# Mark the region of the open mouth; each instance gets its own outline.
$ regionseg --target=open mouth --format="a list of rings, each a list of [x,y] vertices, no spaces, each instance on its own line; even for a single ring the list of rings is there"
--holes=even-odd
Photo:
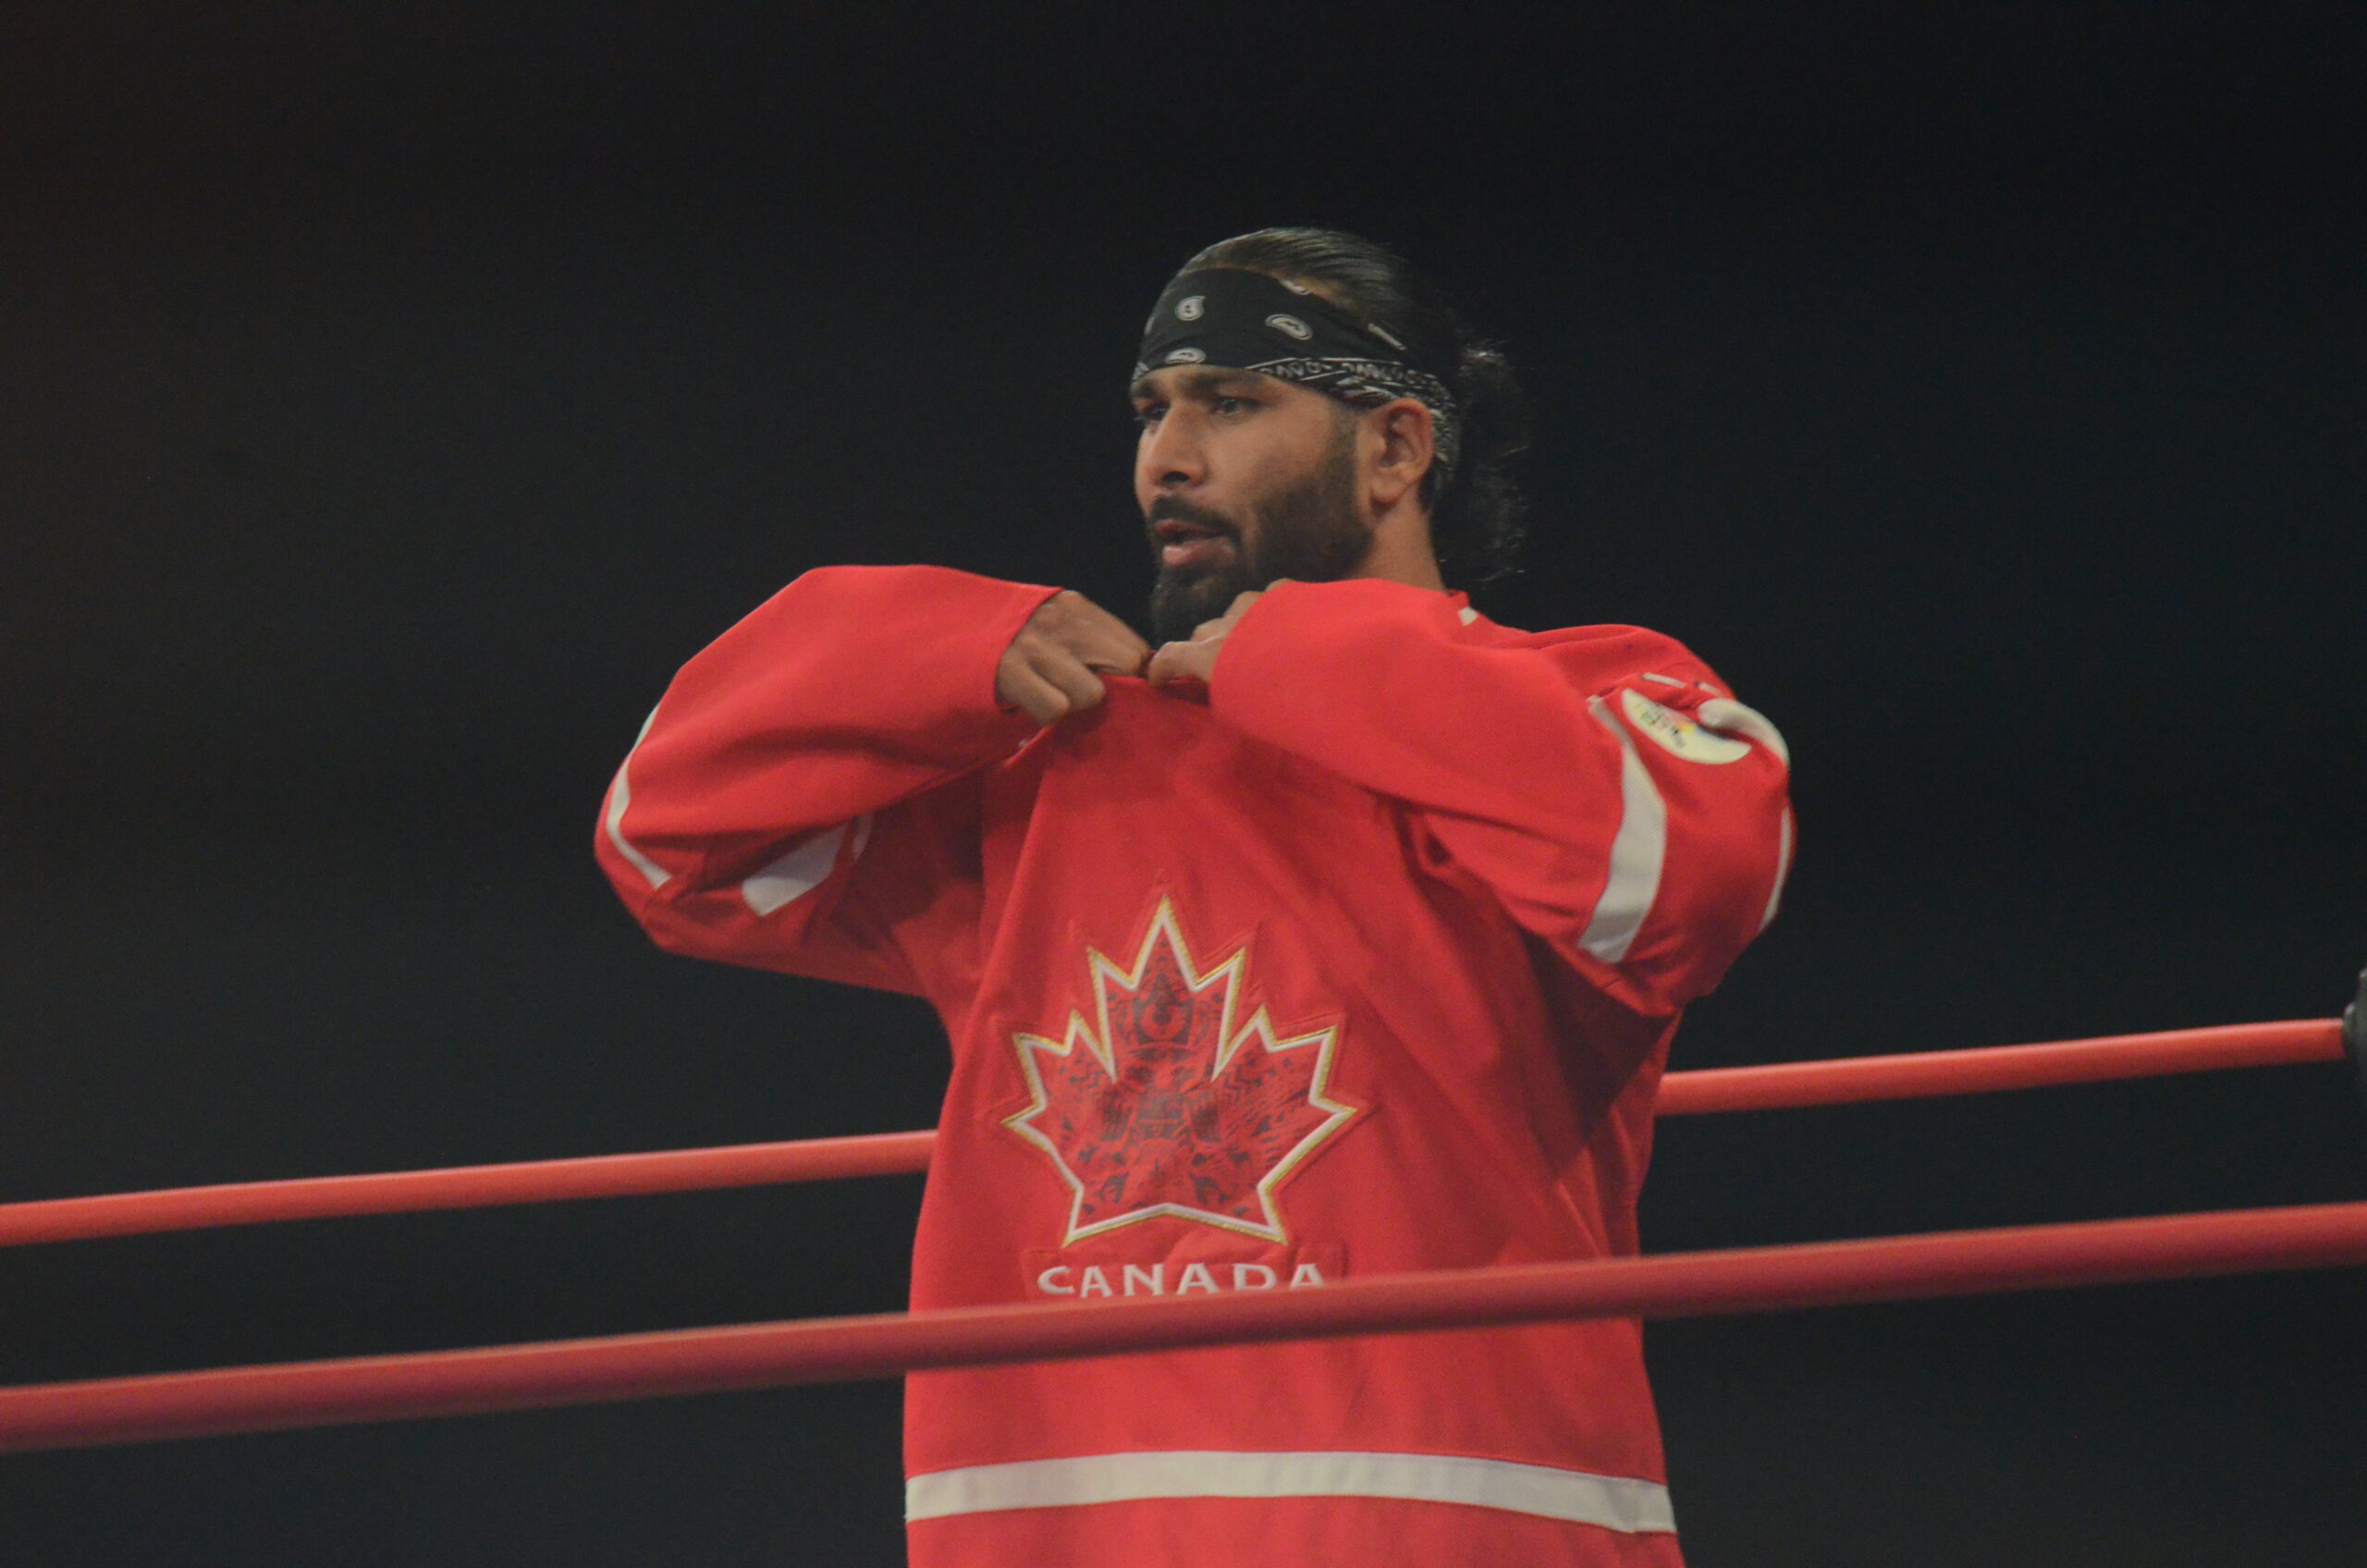
[[[1169,518],[1153,524],[1152,532],[1159,543],[1159,561],[1165,570],[1207,565],[1235,547],[1229,533],[1181,519]]]

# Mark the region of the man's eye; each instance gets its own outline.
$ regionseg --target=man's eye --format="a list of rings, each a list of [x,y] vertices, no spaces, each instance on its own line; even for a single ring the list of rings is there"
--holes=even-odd
[[[1256,406],[1250,399],[1235,396],[1220,395],[1211,399],[1212,411],[1220,415],[1239,413]]]
[[[1136,423],[1141,427],[1147,428],[1157,423],[1165,412],[1165,406],[1154,404],[1138,407],[1134,410],[1134,416]]]

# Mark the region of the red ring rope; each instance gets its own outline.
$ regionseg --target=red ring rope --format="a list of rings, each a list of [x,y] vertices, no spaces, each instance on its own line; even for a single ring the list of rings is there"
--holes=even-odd
[[[635,1195],[925,1170],[936,1133],[917,1132],[411,1171],[249,1182],[0,1204],[0,1246],[302,1219],[461,1208],[593,1197]]]
[[[1997,1047],[1825,1060],[1671,1073],[1664,1080],[1655,1110],[1660,1115],[1779,1109],[1997,1091],[2225,1069],[2341,1061],[2345,1054],[2339,1018],[2222,1026]]]
[[[465,1414],[892,1376],[912,1370],[1235,1342],[1608,1317],[1673,1317],[2367,1262],[2367,1201],[2334,1205],[2103,1221],[1376,1278],[1296,1291],[1079,1304],[1029,1305],[740,1326],[472,1350],[258,1366],[0,1389],[0,1452]]]
[[[925,1170],[935,1133],[919,1132],[388,1173],[249,1182],[0,1205],[0,1246],[270,1221],[655,1194]],[[1660,1115],[1775,1109],[2010,1089],[2195,1071],[2338,1060],[2343,1057],[2339,1020],[2312,1020],[2216,1027],[2001,1047],[1821,1060],[1669,1073],[1656,1106]]]

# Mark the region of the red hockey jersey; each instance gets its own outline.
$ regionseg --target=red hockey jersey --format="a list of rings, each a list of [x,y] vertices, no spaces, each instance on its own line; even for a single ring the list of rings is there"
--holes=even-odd
[[[1348,1276],[1629,1255],[1662,1066],[1676,1019],[1772,916],[1792,849],[1783,741],[1679,643],[1630,627],[1518,633],[1478,619],[1459,597],[1377,580],[1276,586],[1233,631],[1208,687],[1162,691],[1115,678],[1103,705],[1043,729],[995,702],[997,659],[1050,591],[930,568],[835,568],[803,576],[681,670],[615,778],[596,837],[605,869],[654,938],[670,950],[916,994],[935,1004],[952,1044],[952,1070],[915,1243],[913,1306],[1319,1287]],[[1674,1564],[1679,1561],[1637,1324],[1610,1321],[1241,1347],[914,1375],[907,1385],[908,1537],[915,1568],[1283,1564]]]

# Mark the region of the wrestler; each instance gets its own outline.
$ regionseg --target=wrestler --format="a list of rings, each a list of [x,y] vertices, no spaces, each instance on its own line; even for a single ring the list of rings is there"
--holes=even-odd
[[[682,668],[616,777],[596,837],[604,868],[655,939],[672,950],[924,996],[946,1023],[950,1075],[914,1248],[913,1306],[1321,1288],[1349,1276],[1630,1255],[1656,1089],[1677,1021],[1772,916],[1792,851],[1782,738],[1683,645],[1630,626],[1520,632],[1479,617],[1458,590],[1500,567],[1517,533],[1512,374],[1402,258],[1353,235],[1280,228],[1228,239],[1188,261],[1157,300],[1131,384],[1141,429],[1134,486],[1158,566],[1149,642],[1078,594],[926,567],[819,569],[800,578]],[[1637,1324],[1602,1321],[1203,1350],[914,1375],[907,1386],[907,1517],[915,1568],[1037,1565],[1676,1564],[1680,1560]]]

